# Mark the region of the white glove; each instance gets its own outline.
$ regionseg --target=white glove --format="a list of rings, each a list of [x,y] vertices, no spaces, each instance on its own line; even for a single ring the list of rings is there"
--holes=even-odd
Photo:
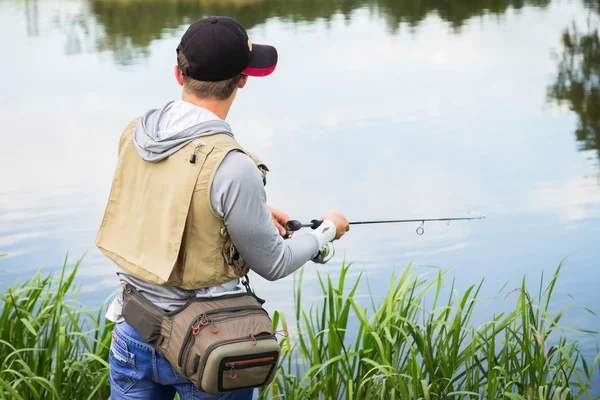
[[[336,227],[334,223],[329,220],[325,220],[317,229],[311,230],[309,234],[314,235],[318,241],[319,245],[319,249],[323,248],[326,244],[334,240],[336,233]]]

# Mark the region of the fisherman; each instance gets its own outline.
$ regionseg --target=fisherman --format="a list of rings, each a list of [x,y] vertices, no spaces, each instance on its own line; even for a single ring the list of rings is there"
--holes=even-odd
[[[118,266],[117,274],[126,291],[117,294],[105,317],[115,323],[109,355],[111,399],[173,399],[176,392],[180,399],[253,399],[253,388],[221,394],[209,394],[201,391],[156,349],[159,344],[143,337],[154,337],[145,309],[160,310],[159,315],[181,309],[192,299],[218,299],[225,295],[247,291],[245,274],[250,270],[271,281],[284,278],[318,255],[320,249],[349,230],[348,220],[341,213],[329,212],[322,217],[323,222],[317,230],[285,240],[288,215],[267,205],[265,190],[267,165],[239,145],[226,119],[238,90],[244,88],[250,76],[261,77],[273,73],[277,63],[277,51],[273,46],[253,44],[244,29],[236,20],[226,17],[209,17],[194,22],[185,32],[177,49],[177,64],[174,69],[175,79],[182,88],[182,100],[172,101],[161,108],[148,111],[126,127],[120,139],[118,161],[107,206],[96,241],[98,248]],[[127,295],[133,290],[148,302],[137,313],[126,315]],[[171,342],[183,341],[173,327]],[[156,328],[161,336],[165,329],[164,323]]]

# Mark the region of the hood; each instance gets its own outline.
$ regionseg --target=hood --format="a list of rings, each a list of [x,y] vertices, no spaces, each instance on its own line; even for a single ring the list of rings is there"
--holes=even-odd
[[[169,102],[161,109],[152,109],[145,113],[141,118],[136,127],[133,138],[135,146],[142,159],[151,162],[161,161],[196,139],[205,136],[221,133],[226,133],[233,137],[231,129],[228,123],[220,119],[211,111],[184,101],[179,100]]]

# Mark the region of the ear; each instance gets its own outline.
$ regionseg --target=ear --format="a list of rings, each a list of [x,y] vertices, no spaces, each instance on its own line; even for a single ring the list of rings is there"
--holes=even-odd
[[[174,70],[174,74],[177,81],[180,86],[183,86],[183,75],[178,65],[175,65]]]
[[[249,77],[247,76],[249,75],[242,75],[237,87],[241,89],[246,85]]]

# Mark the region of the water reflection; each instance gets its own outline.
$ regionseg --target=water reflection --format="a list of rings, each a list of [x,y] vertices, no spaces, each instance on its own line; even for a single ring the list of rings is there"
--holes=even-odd
[[[210,15],[228,15],[237,19],[248,29],[264,23],[271,17],[290,22],[313,22],[317,20],[329,21],[336,15],[341,15],[349,21],[353,12],[360,8],[366,8],[378,18],[385,20],[389,30],[395,34],[404,22],[414,28],[433,12],[449,24],[457,32],[468,19],[490,13],[497,14],[505,13],[509,8],[520,9],[526,6],[546,7],[551,0],[499,0],[473,1],[463,0],[450,2],[442,0],[251,0],[175,0],[171,1],[151,0],[90,0],[90,8],[96,19],[104,27],[104,35],[98,42],[99,50],[111,50],[117,62],[127,64],[147,56],[150,43],[155,39],[174,34],[173,30],[200,17]]]
[[[0,252],[11,254],[0,261],[0,286],[31,276],[40,265],[56,271],[68,250],[71,261],[88,251],[78,283],[85,285],[85,304],[94,308],[118,287],[113,264],[92,245],[104,211],[117,156],[116,148],[121,130],[135,115],[180,95],[171,75],[175,48],[186,23],[207,14],[231,14],[242,21],[258,39],[281,46],[283,63],[271,79],[255,81],[242,91],[230,120],[241,141],[268,162],[273,171],[268,189],[269,201],[299,219],[311,219],[330,208],[343,210],[351,219],[376,219],[463,215],[470,211],[486,213],[488,219],[476,223],[427,225],[424,237],[413,233],[417,226],[358,227],[337,246],[337,259],[325,266],[306,265],[307,300],[319,294],[316,274],[336,273],[343,259],[354,262],[356,274],[366,269],[374,294],[383,293],[392,270],[398,270],[410,261],[442,267],[456,266],[452,273],[461,289],[485,277],[488,294],[495,294],[506,280],[518,285],[525,272],[532,282],[567,256],[568,271],[561,280],[562,292],[575,295],[575,300],[557,300],[557,304],[599,305],[597,266],[600,255],[600,186],[596,180],[581,178],[595,172],[573,146],[577,113],[555,113],[542,106],[551,83],[564,82],[553,96],[570,105],[573,80],[587,90],[580,101],[587,141],[594,148],[589,132],[597,130],[598,72],[595,68],[597,33],[584,25],[589,12],[582,7],[584,0],[543,2],[403,0],[314,1],[280,0],[246,1],[166,0],[0,0],[0,35],[6,60],[20,60],[19,68],[4,62],[0,115],[3,124],[0,165]],[[272,283],[253,278],[259,292],[268,294],[267,305],[293,314],[292,280]],[[557,62],[547,56],[574,17],[580,29],[567,31],[571,46],[561,51]],[[564,323],[597,331],[597,318]],[[507,303],[501,297],[493,310],[503,311]],[[563,63],[562,78],[555,78],[558,63]],[[579,43],[590,34],[593,46]],[[40,57],[48,61],[40,69]],[[591,345],[587,354],[596,355]]]
[[[38,4],[37,0],[26,0],[24,4],[25,8],[26,23],[26,27],[27,35],[33,37],[39,36],[39,23],[38,8]]]
[[[576,22],[563,32],[561,43],[562,48],[559,57],[558,71],[556,82],[548,88],[549,97],[561,105],[565,105],[578,116],[578,123],[575,133],[576,139],[580,145],[580,150],[588,151],[594,150],[600,160],[600,41],[599,30],[600,22],[592,15],[588,20],[585,31],[581,31]],[[586,5],[593,5],[595,9],[599,11],[598,2],[586,1]]]

